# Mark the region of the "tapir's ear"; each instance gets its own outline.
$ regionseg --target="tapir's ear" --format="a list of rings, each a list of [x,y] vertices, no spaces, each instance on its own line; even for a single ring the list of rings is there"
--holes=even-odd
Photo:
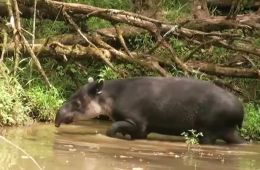
[[[89,88],[89,92],[91,95],[95,95],[94,96],[102,93],[102,89],[104,85],[104,80],[100,80],[95,82],[94,83],[90,89]]]
[[[102,91],[104,85],[104,81],[105,80],[101,79],[97,81],[96,86],[96,90],[97,94],[100,94]]]
[[[94,82],[94,81],[93,77],[89,77],[88,79],[88,83],[90,83]]]

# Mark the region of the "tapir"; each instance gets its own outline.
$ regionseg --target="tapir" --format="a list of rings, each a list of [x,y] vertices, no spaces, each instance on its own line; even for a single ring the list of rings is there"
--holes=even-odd
[[[112,119],[112,126],[107,130],[106,134],[111,137],[116,137],[118,133],[131,136],[131,139],[145,139],[150,132],[168,135],[178,135],[192,129],[202,133],[204,135],[199,137],[199,143],[204,144],[214,144],[218,138],[229,144],[234,144],[243,143],[243,139],[239,134],[239,130],[242,126],[244,115],[243,105],[236,96],[222,88],[210,82],[191,78],[177,77],[137,77],[131,78],[114,80],[94,81],[83,86],[78,90],[61,106],[57,112],[55,120],[55,126],[58,127],[63,123],[71,123],[82,118],[89,119],[97,117],[101,115],[106,115]]]

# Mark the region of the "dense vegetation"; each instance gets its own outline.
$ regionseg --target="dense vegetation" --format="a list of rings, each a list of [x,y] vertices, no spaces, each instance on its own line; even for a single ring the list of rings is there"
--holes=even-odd
[[[56,110],[65,99],[81,85],[86,84],[88,77],[107,79],[115,79],[119,77],[112,69],[106,66],[103,62],[96,60],[87,60],[78,62],[72,61],[65,63],[59,61],[48,57],[39,59],[53,87],[49,89],[32,63],[31,59],[26,56],[20,61],[17,73],[13,75],[14,61],[14,57],[10,56],[5,58],[0,67],[0,125],[19,125],[26,124],[32,120],[45,121],[53,121]],[[260,89],[259,80],[253,80],[229,78],[233,84],[239,85],[246,92],[246,97],[240,97],[244,100],[246,115],[244,124],[241,131],[244,136],[249,139],[260,139]],[[66,33],[71,32],[71,28],[62,22],[58,21],[51,21],[45,20],[36,22],[36,38],[50,37],[58,34],[61,32]],[[179,1],[165,0],[162,5],[165,14],[164,18],[172,22],[179,20],[190,15],[190,5],[187,3],[179,3]],[[229,63],[229,57],[233,53],[222,48],[214,48],[207,51],[203,51],[200,55],[194,55],[199,60],[208,60],[213,63]],[[100,7],[121,9],[128,10],[131,6],[130,1],[120,0],[109,1],[107,0],[67,0],[67,2],[81,2]],[[158,74],[140,66],[122,61],[116,61],[114,64],[115,67],[128,72],[128,77],[150,75],[158,75]],[[143,34],[126,41],[133,48],[141,51],[153,45],[153,39],[147,34]],[[179,56],[185,58],[190,52],[189,45],[182,41],[172,37],[171,44],[176,50]],[[95,30],[101,28],[106,28],[112,26],[109,22],[96,18],[92,18],[87,23],[82,20],[81,24],[86,26],[90,30]],[[184,74],[173,66],[166,69],[174,76],[180,76]],[[32,20],[23,19],[22,22],[24,28],[30,31],[32,30]],[[163,51],[157,50],[161,57],[168,55]],[[260,48],[260,38],[255,38],[255,42]],[[207,79],[207,76],[195,76],[195,78],[202,79]],[[257,89],[251,93],[252,86]],[[217,12],[216,9],[212,9],[212,13]]]

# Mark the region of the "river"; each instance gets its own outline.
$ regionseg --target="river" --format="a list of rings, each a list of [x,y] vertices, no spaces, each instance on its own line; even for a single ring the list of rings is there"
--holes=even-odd
[[[28,155],[24,153],[19,149],[2,139],[0,139],[0,170],[29,170],[40,169],[32,160],[33,158],[42,169],[51,170],[146,170],[234,170],[260,170],[260,144],[232,145],[221,144],[215,145],[197,145],[188,150],[187,146],[182,138],[151,134],[147,140],[133,140],[133,141],[111,138],[103,135],[112,122],[96,120],[92,120],[70,125],[63,125],[59,128],[55,128],[53,124],[42,124],[36,123],[32,125],[23,127],[1,128],[1,135],[25,151]]]

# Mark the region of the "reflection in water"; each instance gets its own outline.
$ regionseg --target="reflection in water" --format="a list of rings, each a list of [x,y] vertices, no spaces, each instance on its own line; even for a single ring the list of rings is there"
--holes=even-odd
[[[206,170],[255,170],[260,169],[260,163],[256,160],[260,160],[260,145],[255,144],[245,145],[236,145],[230,146],[226,145],[210,146],[198,146],[189,151],[182,139],[178,138],[154,134],[150,135],[148,140],[136,140],[132,141],[110,138],[103,135],[110,124],[110,122],[92,120],[76,125],[64,125],[57,129],[51,124],[36,124],[30,127],[14,128],[6,128],[1,130],[1,134],[17,145],[21,147],[28,152],[31,156],[35,158],[42,168],[48,170],[70,170],[74,169],[81,170],[102,170],[109,169],[119,170],[123,169],[138,170],[158,170],[162,169],[183,170],[197,170],[195,169]],[[17,170],[22,169],[29,170],[38,169],[36,165],[25,155],[20,151],[1,140],[0,141],[0,169],[6,169]]]

